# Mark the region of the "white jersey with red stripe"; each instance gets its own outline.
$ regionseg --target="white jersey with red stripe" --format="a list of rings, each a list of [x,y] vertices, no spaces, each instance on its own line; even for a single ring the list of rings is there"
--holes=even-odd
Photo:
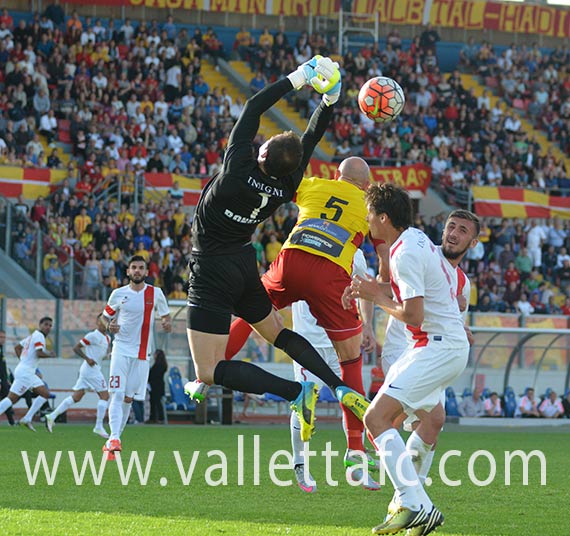
[[[81,340],[80,343],[83,349],[84,354],[89,358],[95,361],[96,365],[91,366],[84,360],[80,368],[80,375],[90,375],[97,371],[100,371],[101,362],[107,355],[109,351],[110,339],[108,335],[102,333],[97,329],[96,329],[86,334]]]
[[[139,291],[133,290],[129,284],[114,290],[111,294],[104,311],[105,317],[111,320],[117,318],[117,322],[120,327],[119,332],[115,335],[112,346],[112,356],[118,355],[126,357],[145,360],[151,357],[154,343],[153,338],[155,311],[162,317],[169,314],[168,302],[161,289],[151,285],[145,284],[144,288]]]
[[[25,367],[31,369],[34,375],[40,359],[37,354],[38,351],[46,352],[46,340],[44,335],[40,330],[35,330],[34,332],[19,343],[22,347],[18,367]]]
[[[325,330],[317,324],[317,321],[311,313],[307,302],[303,301],[299,301],[292,304],[292,311],[293,329],[308,340],[314,348],[328,348],[334,347]],[[367,272],[367,266],[364,254],[360,249],[357,249],[353,257],[352,276],[358,275],[365,279]]]
[[[471,284],[469,279],[462,269],[459,267],[456,268],[457,274],[457,289],[456,294],[457,296],[462,295],[464,298],[467,304],[464,311],[461,312],[464,324],[468,324],[467,323],[469,308],[471,289]]]
[[[468,343],[456,297],[457,287],[457,272],[445,258],[439,254],[436,247],[423,232],[415,228],[407,228],[392,245],[390,249],[390,278],[392,289],[396,298],[400,303],[413,298],[424,297],[424,321],[420,327],[406,326],[406,335],[409,347],[417,348],[428,345],[431,340],[439,343],[440,347],[453,348],[464,348]]]

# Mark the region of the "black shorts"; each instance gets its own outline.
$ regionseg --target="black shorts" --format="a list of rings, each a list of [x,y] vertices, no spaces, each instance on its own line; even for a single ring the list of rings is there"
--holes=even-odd
[[[228,333],[232,314],[239,316],[251,324],[255,324],[269,315],[272,309],[271,301],[260,279],[255,252],[252,246],[246,246],[238,254],[209,256],[193,253],[189,262],[189,282],[188,301],[189,305],[188,328],[208,333],[224,334]]]

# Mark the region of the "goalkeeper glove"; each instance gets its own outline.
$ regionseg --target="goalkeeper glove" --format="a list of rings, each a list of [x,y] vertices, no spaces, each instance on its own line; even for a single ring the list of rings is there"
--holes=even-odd
[[[337,102],[340,96],[341,90],[341,82],[339,81],[334,85],[332,89],[323,94],[322,99],[327,106],[331,106]]]
[[[294,88],[298,90],[305,85],[311,85],[314,89],[320,93],[324,93],[334,87],[336,83],[340,81],[340,71],[338,67],[338,63],[334,62],[329,58],[316,55],[308,61],[299,66],[297,70],[289,74],[288,77]]]

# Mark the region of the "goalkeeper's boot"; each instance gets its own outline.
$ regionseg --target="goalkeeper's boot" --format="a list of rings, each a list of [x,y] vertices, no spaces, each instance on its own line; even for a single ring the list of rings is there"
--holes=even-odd
[[[195,401],[199,403],[205,400],[208,391],[211,386],[203,382],[198,379],[195,380],[187,382],[184,386],[184,392],[190,399]]]
[[[335,394],[339,402],[352,411],[357,418],[362,421],[365,413],[371,403],[361,394],[345,385],[340,385],[335,390]]]
[[[314,431],[315,411],[316,404],[318,397],[318,388],[314,382],[300,382],[301,387],[301,391],[296,399],[290,403],[291,410],[297,414],[301,427],[300,434],[302,441],[309,441]]]
[[[411,529],[425,523],[428,519],[428,515],[422,505],[419,510],[415,511],[403,506],[399,506],[395,512],[389,515],[385,521],[372,529],[372,533],[383,535],[395,534],[406,529]]]
[[[442,513],[433,505],[431,512],[429,513],[427,522],[423,524],[413,528],[406,530],[406,536],[426,536],[431,533],[444,523],[444,517]]]
[[[317,490],[316,482],[308,471],[305,479],[305,468],[304,464],[299,464],[294,467],[295,476],[297,483],[299,487],[303,492],[310,493],[315,493]]]

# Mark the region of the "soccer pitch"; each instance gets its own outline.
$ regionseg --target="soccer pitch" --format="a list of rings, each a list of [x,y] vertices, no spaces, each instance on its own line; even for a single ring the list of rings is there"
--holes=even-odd
[[[86,452],[92,451],[96,471],[100,470],[102,440],[93,434],[87,425],[57,425],[52,436],[39,425],[35,434],[23,429],[13,429],[2,423],[0,431],[0,530],[2,535],[29,534],[68,535],[219,535],[365,535],[383,519],[393,491],[389,481],[380,492],[371,492],[349,485],[344,478],[342,463],[345,445],[341,428],[328,425],[319,428],[310,448],[319,454],[311,459],[311,471],[318,485],[317,494],[303,494],[295,484],[281,487],[273,482],[269,470],[271,456],[278,450],[290,448],[288,427],[282,426],[128,426],[123,438],[123,469],[126,473],[132,451],[137,451],[141,464],[141,475],[133,468],[127,483],[125,474],[120,475],[117,462],[107,462],[97,486],[89,467],[78,483]],[[454,425],[443,432],[431,475],[434,481],[428,492],[446,517],[445,525],[436,533],[451,535],[532,535],[551,536],[567,534],[568,508],[570,500],[568,471],[570,436],[566,431],[510,431],[460,430]],[[505,451],[542,451],[546,465],[546,485],[541,485],[541,461],[535,456],[528,463],[528,485],[523,485],[523,463],[519,457],[505,465]],[[330,456],[333,477],[339,483],[336,487],[325,482],[327,460],[322,454],[328,441],[339,453],[338,457]],[[48,485],[44,471],[40,468],[32,485],[36,462],[42,450],[50,469],[52,485]],[[490,478],[491,456],[496,460],[496,476],[488,486],[476,486],[469,475],[469,458],[473,476],[481,482]],[[438,473],[441,459],[447,451],[448,457],[444,465],[444,477],[460,486],[444,485]],[[274,473],[280,481],[294,480],[292,471],[277,468]],[[511,485],[504,484],[509,464]],[[276,459],[276,464],[286,464],[285,455]],[[471,456],[478,450],[488,451],[486,455]],[[59,463],[54,474],[54,461],[59,455]],[[255,476],[256,463],[258,468],[258,483]]]

